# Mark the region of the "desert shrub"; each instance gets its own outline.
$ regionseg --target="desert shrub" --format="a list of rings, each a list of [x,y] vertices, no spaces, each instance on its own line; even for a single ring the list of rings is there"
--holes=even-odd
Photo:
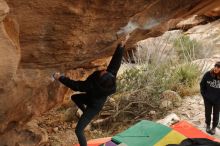
[[[192,62],[196,59],[203,58],[204,52],[204,48],[202,44],[196,40],[192,40],[188,37],[184,35],[175,36],[171,34],[164,38],[158,38],[156,39],[150,38],[149,41],[143,42],[143,45],[137,45],[137,51],[132,56],[132,62],[123,62],[120,74],[117,78],[117,92],[108,99],[113,99],[113,101],[107,103],[102,111],[103,117],[107,123],[103,124],[108,126],[110,131],[115,128],[110,123],[126,123],[126,121],[133,123],[143,118],[151,120],[159,119],[166,115],[169,109],[160,108],[163,100],[161,93],[167,90],[171,90],[177,92],[182,98],[196,94],[199,92],[199,82],[201,73],[198,67]],[[149,114],[152,110],[157,113],[154,115]]]
[[[195,91],[198,91],[198,86],[195,85],[199,83],[198,82],[200,78],[201,73],[198,67],[198,66],[195,65],[191,63],[184,63],[186,64],[177,65],[173,71],[172,70],[171,77],[168,82],[169,82],[168,84],[171,90],[178,92],[181,96],[187,96],[195,94]]]
[[[136,64],[126,70],[119,76],[117,81],[118,91],[114,96],[117,102],[114,115],[114,118],[118,117],[119,118],[126,119],[130,117],[132,120],[135,116],[140,117],[147,113],[151,110],[156,110],[159,114],[156,115],[159,117],[167,112],[160,109],[161,99],[161,93],[167,90],[172,90],[178,93],[183,97],[195,94],[198,92],[198,86],[197,86],[200,75],[200,72],[197,66],[191,63],[194,59],[201,57],[199,50],[200,44],[194,40],[190,40],[189,37],[184,36],[180,36],[179,38],[173,40],[171,39],[169,40],[165,39],[164,43],[170,43],[164,45],[162,41],[158,43],[152,43],[150,49],[148,45],[147,51],[144,51],[146,54],[140,52],[133,55],[136,60]],[[155,48],[155,52],[151,50]],[[125,62],[124,62],[124,64],[130,64]],[[143,45],[141,49],[144,49]]]
[[[182,35],[173,40],[173,45],[175,48],[177,52],[178,56],[180,60],[181,61],[186,62],[184,61],[188,61],[188,62],[193,60],[200,59],[205,57],[204,50],[204,48],[201,43],[194,39],[190,39],[190,37],[185,35]]]

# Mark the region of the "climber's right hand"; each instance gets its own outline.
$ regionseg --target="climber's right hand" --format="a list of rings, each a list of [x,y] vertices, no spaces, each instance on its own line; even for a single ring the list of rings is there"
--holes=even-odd
[[[59,74],[61,73],[57,72],[53,74],[54,79],[57,80],[59,79],[61,75]]]
[[[130,34],[127,34],[124,40],[121,41],[120,44],[123,48],[130,37]]]

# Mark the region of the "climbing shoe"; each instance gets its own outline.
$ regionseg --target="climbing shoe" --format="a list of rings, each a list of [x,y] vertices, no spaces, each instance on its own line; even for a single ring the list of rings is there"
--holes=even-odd
[[[206,126],[206,132],[209,133],[211,132],[210,126]]]
[[[215,134],[216,130],[216,128],[212,128],[210,131],[210,134],[213,135]]]

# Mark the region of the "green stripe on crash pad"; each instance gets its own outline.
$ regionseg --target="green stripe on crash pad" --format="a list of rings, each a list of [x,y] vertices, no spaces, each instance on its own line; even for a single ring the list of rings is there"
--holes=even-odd
[[[112,137],[112,141],[113,141],[116,143],[124,143],[128,145],[129,146],[152,146],[156,143],[162,138],[169,133],[172,129],[168,127],[161,124],[150,121],[144,120],[141,121],[123,132],[116,135],[117,136]]]

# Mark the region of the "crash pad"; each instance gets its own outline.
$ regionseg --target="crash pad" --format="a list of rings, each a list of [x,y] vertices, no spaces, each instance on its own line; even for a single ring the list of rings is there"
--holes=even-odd
[[[178,132],[173,130],[171,131],[165,136],[154,145],[155,146],[166,146],[168,144],[178,144],[185,139],[186,139],[186,137]]]
[[[105,143],[111,140],[111,137],[105,137],[107,138],[102,138],[90,140],[87,142],[88,146],[100,146],[100,145]],[[79,146],[79,144],[78,144],[74,146]]]
[[[105,144],[99,145],[102,146],[117,146],[114,142],[110,141],[106,142]]]
[[[112,141],[116,143],[117,144],[124,143],[128,145],[129,146],[152,146],[155,144],[170,132],[172,129],[168,127],[161,124],[150,121],[144,120],[141,121],[123,132],[116,135],[117,136],[112,137]]]
[[[181,121],[171,126],[171,128],[177,131],[182,134],[188,138],[206,138],[212,140],[216,139],[215,138],[209,135],[198,129],[194,126],[188,122],[186,121]]]

